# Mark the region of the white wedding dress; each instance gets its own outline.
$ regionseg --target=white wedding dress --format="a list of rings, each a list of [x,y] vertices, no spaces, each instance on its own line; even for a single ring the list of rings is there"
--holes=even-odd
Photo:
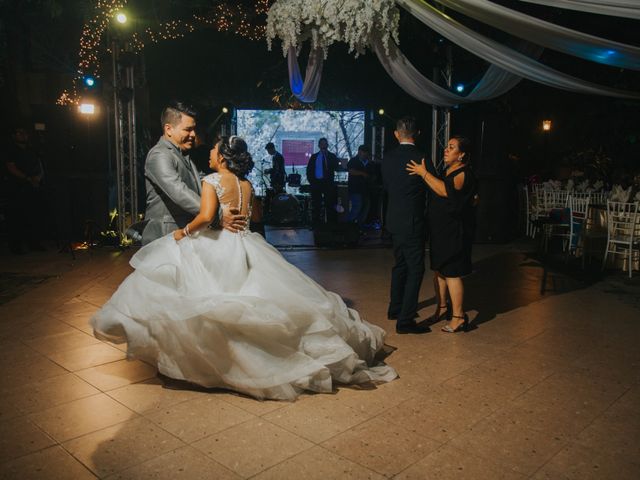
[[[128,356],[154,364],[163,375],[205,386],[230,389],[259,398],[294,399],[303,391],[332,392],[333,382],[348,384],[390,381],[398,376],[392,367],[375,361],[374,357],[384,344],[384,330],[361,319],[356,311],[347,307],[338,295],[327,291],[286,260],[257,233],[249,233],[248,228],[243,233],[206,229],[178,242],[169,234],[142,248],[130,261],[135,271],[125,279],[113,296],[91,320],[97,338],[117,343],[128,342]],[[251,198],[244,202],[240,183],[235,175],[214,173],[203,179],[214,186],[220,203],[219,216],[231,206],[240,206],[242,212],[250,215]]]

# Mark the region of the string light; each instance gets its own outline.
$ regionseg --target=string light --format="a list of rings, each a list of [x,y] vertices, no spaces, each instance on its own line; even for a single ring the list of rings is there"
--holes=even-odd
[[[206,15],[193,15],[190,20],[172,20],[162,23],[154,28],[148,28],[141,32],[134,32],[129,39],[129,43],[135,53],[144,50],[146,44],[182,38],[198,29],[213,28],[220,32],[232,32],[244,38],[254,41],[264,39],[266,27],[264,20],[260,23],[251,20],[266,16],[273,0],[254,0],[254,12],[250,13],[243,5],[239,5],[234,2],[218,4]],[[84,25],[80,40],[79,57],[77,73],[70,90],[64,90],[56,102],[59,105],[79,104],[78,88],[84,76],[89,75],[99,78],[100,62],[99,58],[100,46],[103,36],[114,16],[126,7],[127,0],[98,0],[95,6],[95,15]]]

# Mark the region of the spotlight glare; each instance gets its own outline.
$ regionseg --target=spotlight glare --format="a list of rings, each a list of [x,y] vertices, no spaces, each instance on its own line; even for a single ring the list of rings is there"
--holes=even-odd
[[[229,110],[227,107],[223,107],[222,109],[222,113],[226,114],[227,112],[228,114]]]
[[[86,76],[84,79],[85,86],[92,87],[95,85],[95,79],[91,76]]]
[[[544,131],[550,131],[552,127],[552,121],[550,120],[543,120],[542,125],[543,132]]]
[[[83,103],[79,105],[78,109],[81,114],[86,115],[93,115],[95,112],[95,105],[90,103]]]
[[[385,110],[382,108],[381,107],[378,111],[379,116],[380,115],[384,115],[385,114]]]
[[[461,84],[461,83],[456,86],[456,91],[460,93],[462,93],[463,92],[465,88],[464,84]]]
[[[116,21],[121,24],[125,24],[127,21],[127,15],[121,12],[116,14]]]

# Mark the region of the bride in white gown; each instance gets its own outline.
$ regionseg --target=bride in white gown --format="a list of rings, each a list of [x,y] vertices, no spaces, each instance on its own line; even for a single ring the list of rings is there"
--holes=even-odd
[[[154,365],[164,375],[204,386],[230,389],[259,398],[294,400],[302,391],[332,392],[333,382],[348,384],[390,381],[398,376],[392,367],[375,361],[374,357],[384,344],[384,330],[361,319],[358,312],[347,307],[338,295],[327,291],[286,260],[258,234],[249,232],[248,227],[239,233],[205,228],[221,217],[226,209],[237,208],[250,219],[253,190],[246,176],[253,166],[245,141],[238,137],[220,139],[211,152],[210,163],[215,172],[203,179],[201,212],[183,229],[161,238],[142,248],[130,261],[135,271],[125,279],[113,296],[91,320],[97,338],[117,343],[128,342],[128,358],[138,358]]]

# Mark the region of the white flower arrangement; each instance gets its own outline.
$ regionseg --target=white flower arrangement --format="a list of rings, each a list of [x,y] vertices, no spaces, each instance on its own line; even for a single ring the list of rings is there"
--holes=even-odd
[[[589,179],[585,179],[585,180],[577,184],[576,189],[576,191],[581,192],[587,192],[589,187]]]
[[[379,36],[387,52],[390,39],[398,43],[399,12],[394,0],[277,0],[269,9],[267,21],[266,36],[269,49],[271,49],[273,39],[277,37],[282,40],[283,53],[285,57],[290,47],[299,47],[305,40],[310,39],[313,48],[323,48],[326,57],[328,47],[336,42],[348,43],[350,53],[355,52],[355,56],[363,54],[375,36]]]
[[[568,191],[572,191],[575,189],[575,185],[573,179],[569,179],[567,182],[565,189]]]
[[[609,197],[611,201],[620,202],[624,202],[622,203],[628,202],[632,191],[632,187],[625,189],[620,185],[614,185],[611,192],[610,197]]]

